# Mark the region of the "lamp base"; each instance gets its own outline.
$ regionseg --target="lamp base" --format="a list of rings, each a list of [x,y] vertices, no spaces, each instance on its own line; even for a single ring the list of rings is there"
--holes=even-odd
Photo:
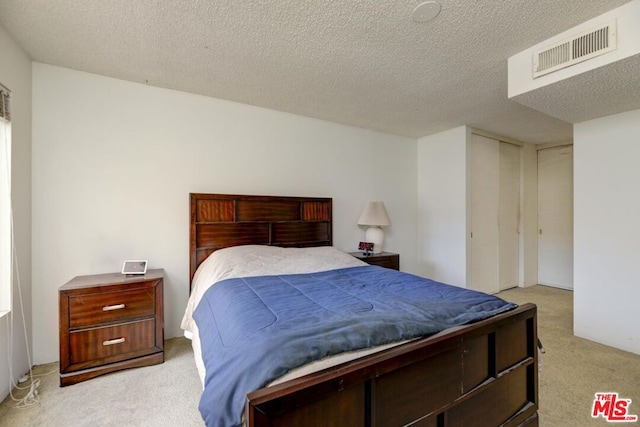
[[[368,242],[374,243],[373,252],[375,254],[381,253],[382,251],[384,240],[384,230],[380,227],[372,226],[367,229],[365,236],[365,240]]]

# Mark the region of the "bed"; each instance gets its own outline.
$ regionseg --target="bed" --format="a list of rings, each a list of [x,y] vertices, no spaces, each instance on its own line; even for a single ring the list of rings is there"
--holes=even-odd
[[[264,382],[269,385],[240,391],[244,406],[241,420],[206,422],[210,425],[283,426],[393,426],[538,425],[538,400],[536,308],[532,303],[516,307],[504,306],[489,317],[481,317],[424,337],[409,336],[405,339],[361,352],[353,351],[335,357],[321,358],[308,372],[305,365],[274,381]],[[216,256],[232,252],[241,246],[306,248],[327,247],[325,253],[332,254],[332,200],[328,198],[255,196],[208,194],[190,194],[190,293],[199,303],[192,310],[200,308],[204,291],[191,288],[191,284],[214,279],[202,279],[204,266]],[[365,265],[354,259],[350,261],[343,258],[337,269],[316,266],[300,274],[308,282],[342,281],[348,285],[373,281],[369,277],[382,277],[384,284],[410,293],[413,287],[403,281],[414,279],[408,274]],[[256,288],[272,289],[272,283],[255,282],[270,277],[268,268],[265,276],[247,277],[225,277],[226,271],[217,271],[219,283],[206,292],[222,292],[223,285],[239,283],[252,289],[250,301]],[[195,327],[194,349],[199,370],[206,372],[215,356],[198,356],[210,342],[199,337],[206,335]],[[348,297],[333,298],[349,312],[366,310],[366,299]],[[216,296],[206,304],[214,314],[235,310],[225,302],[216,304]],[[252,317],[264,320],[268,314],[251,309]],[[285,269],[283,278],[272,280],[289,282],[291,272]],[[250,272],[252,264],[242,261],[237,264]],[[200,406],[211,406],[204,398],[208,392],[206,386]],[[232,334],[225,338],[227,343],[237,338]],[[328,358],[335,361],[326,365],[322,365]]]

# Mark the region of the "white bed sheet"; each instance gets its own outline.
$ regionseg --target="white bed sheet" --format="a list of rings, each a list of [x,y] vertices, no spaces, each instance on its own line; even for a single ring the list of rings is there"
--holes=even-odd
[[[347,362],[371,354],[409,342],[409,340],[402,341],[369,348],[343,353],[321,359],[307,364],[292,370],[268,384],[267,386],[271,386],[293,379]],[[195,331],[193,331],[191,338],[195,361],[203,389],[206,371],[201,351],[201,346],[197,326],[195,326]]]
[[[191,316],[195,308],[208,288],[222,280],[231,278],[285,274],[298,274],[311,273],[349,267],[366,266],[367,264],[333,247],[293,248],[283,248],[271,246],[247,245],[222,249],[215,252],[201,263],[194,276],[191,295],[182,322],[185,336],[191,340],[198,372],[203,386],[206,372],[202,357],[200,341],[197,326]],[[407,341],[403,341],[381,346],[339,354],[316,361],[293,370],[269,384],[272,385],[296,378],[402,344]]]

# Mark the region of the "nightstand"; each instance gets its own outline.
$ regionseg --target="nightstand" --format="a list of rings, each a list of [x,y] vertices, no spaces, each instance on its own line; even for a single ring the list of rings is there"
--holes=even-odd
[[[376,254],[371,254],[366,256],[361,252],[352,252],[349,254],[371,265],[375,265],[383,267],[392,269],[399,270],[399,254],[387,252],[383,252]]]
[[[118,273],[82,276],[78,276],[59,288],[60,382],[60,386],[65,386],[123,369],[164,363],[163,294],[163,284],[164,270],[148,270],[145,275],[125,275]]]

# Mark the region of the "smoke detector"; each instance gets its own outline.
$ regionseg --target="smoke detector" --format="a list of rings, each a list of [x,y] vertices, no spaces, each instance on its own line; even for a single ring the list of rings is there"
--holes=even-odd
[[[415,8],[412,16],[414,21],[419,22],[426,22],[431,20],[438,16],[441,10],[441,4],[435,1],[428,1],[422,3]]]

